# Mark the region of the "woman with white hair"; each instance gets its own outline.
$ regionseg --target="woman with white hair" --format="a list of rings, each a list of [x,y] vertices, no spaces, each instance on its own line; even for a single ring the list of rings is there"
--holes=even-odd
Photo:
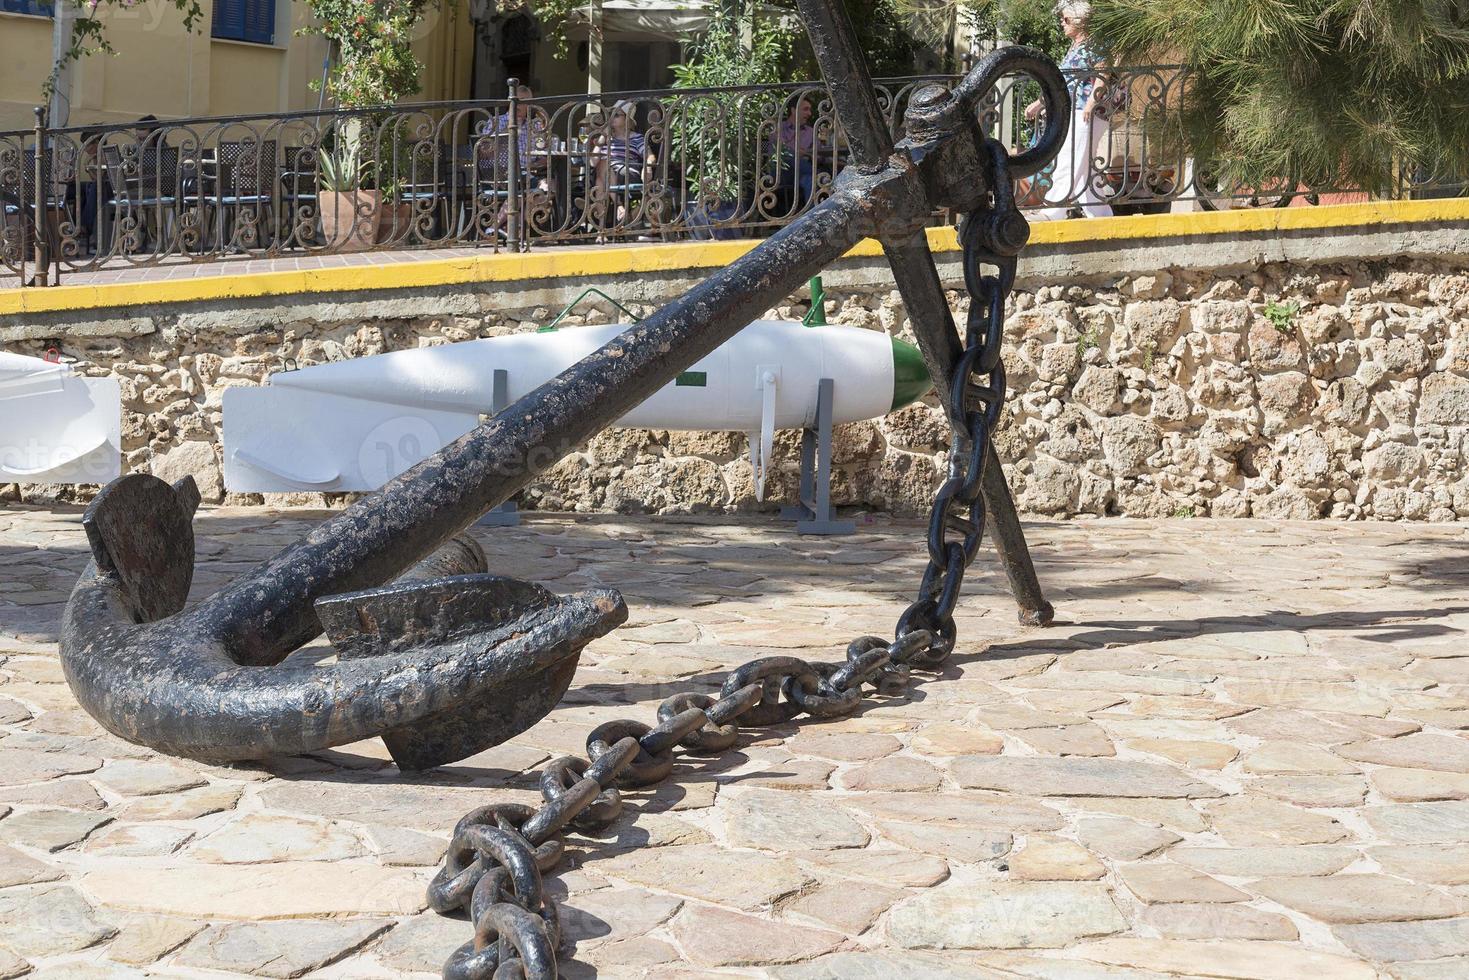
[[[605,119],[605,130],[590,136],[591,154],[595,169],[593,183],[597,190],[593,197],[594,202],[600,202],[601,214],[596,226],[601,229],[626,221],[636,199],[642,195],[651,161],[645,136],[636,127],[637,104],[633,100],[623,99],[614,104]]]
[[[1061,64],[1072,99],[1073,118],[1069,132],[1051,169],[1036,177],[1038,188],[1049,182],[1042,199],[1048,206],[1030,215],[1034,220],[1058,220],[1066,218],[1073,207],[1079,207],[1086,216],[1110,216],[1113,212],[1098,193],[1099,177],[1092,174],[1105,126],[1094,125],[1096,101],[1100,93],[1099,74],[1105,62],[1090,41],[1087,24],[1092,8],[1086,0],[1062,0],[1056,6],[1063,31],[1073,43]],[[1035,121],[1043,109],[1042,100],[1036,100],[1026,108],[1026,118]]]

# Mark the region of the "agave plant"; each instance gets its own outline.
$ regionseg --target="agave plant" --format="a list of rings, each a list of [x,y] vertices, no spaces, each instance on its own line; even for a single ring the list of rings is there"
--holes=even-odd
[[[335,148],[323,148],[318,151],[317,170],[319,187],[322,191],[342,193],[357,191],[362,185],[362,166],[359,140],[338,140]]]

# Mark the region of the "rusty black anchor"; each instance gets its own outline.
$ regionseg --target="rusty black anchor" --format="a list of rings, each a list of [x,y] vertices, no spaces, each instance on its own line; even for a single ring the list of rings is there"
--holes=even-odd
[[[952,645],[952,608],[987,523],[1026,623],[1050,620],[1005,480],[987,440],[970,440],[960,429],[997,419],[1004,381],[985,389],[973,381],[998,367],[998,342],[987,353],[960,342],[923,229],[937,207],[965,213],[966,276],[977,277],[976,256],[1009,263],[983,314],[993,330],[1029,230],[1011,197],[1011,180],[1037,173],[1061,147],[1070,117],[1067,88],[1053,62],[1029,48],[1006,48],[989,55],[952,91],[931,85],[916,92],[906,113],[904,141],[895,147],[846,14],[833,0],[801,0],[801,8],[852,153],[829,198],[739,260],[368,498],[342,511],[238,581],[185,609],[194,564],[192,518],[199,498],[190,480],[175,486],[145,475],[127,475],[102,491],[83,518],[93,556],[66,609],[61,646],[65,674],[81,705],[112,733],[167,753],[213,761],[245,760],[311,751],[381,735],[401,768],[425,768],[465,758],[523,731],[551,710],[566,689],[583,646],[623,622],[627,612],[617,592],[593,590],[559,598],[534,585],[488,575],[469,557],[438,552],[481,516],[710,352],[867,236],[882,241],[930,371],[958,433],[951,475],[930,531],[930,573],[900,632]],[[1014,157],[984,133],[979,115],[999,80],[1013,73],[1038,81],[1048,121],[1034,146]],[[337,649],[337,664],[300,666],[286,659],[324,631]],[[400,576],[431,555],[436,569]],[[948,531],[963,532],[963,542],[945,543]]]

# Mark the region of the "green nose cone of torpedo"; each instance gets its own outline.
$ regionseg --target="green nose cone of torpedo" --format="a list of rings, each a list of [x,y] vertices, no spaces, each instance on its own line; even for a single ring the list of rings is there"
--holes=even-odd
[[[919,400],[932,389],[933,384],[920,351],[915,347],[894,337],[891,341],[893,352],[894,374],[893,400],[890,411],[895,411]]]

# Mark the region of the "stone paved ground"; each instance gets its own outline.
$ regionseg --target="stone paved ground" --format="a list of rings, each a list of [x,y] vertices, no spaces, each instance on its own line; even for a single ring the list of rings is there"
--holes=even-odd
[[[1469,531],[1425,526],[1110,521],[1033,527],[1032,540],[1063,624],[1044,632],[1022,632],[992,570],[973,575],[961,622],[962,650],[945,672],[842,723],[798,725],[749,735],[728,758],[685,761],[664,789],[634,795],[633,813],[608,836],[574,841],[574,868],[555,878],[575,947],[564,963],[567,976],[1032,977],[1447,978],[1469,976]],[[470,761],[425,775],[401,777],[375,743],[248,770],[165,759],[103,735],[75,705],[57,667],[54,622],[84,556],[78,514],[20,510],[0,518],[0,977],[264,976],[375,977],[434,974],[468,926],[424,912],[423,887],[457,817],[484,802],[533,799],[529,774],[555,753],[578,751],[592,725],[615,716],[651,720],[658,700],[679,690],[708,690],[727,666],[773,651],[830,659],[849,635],[888,628],[920,572],[919,529],[878,522],[850,541],[800,540],[760,518],[733,525],[663,520],[533,518],[523,529],[482,532],[497,569],[568,589],[606,583],[626,591],[632,622],[590,648],[567,702],[529,734]],[[217,510],[200,515],[201,593],[297,536],[311,515]]]

